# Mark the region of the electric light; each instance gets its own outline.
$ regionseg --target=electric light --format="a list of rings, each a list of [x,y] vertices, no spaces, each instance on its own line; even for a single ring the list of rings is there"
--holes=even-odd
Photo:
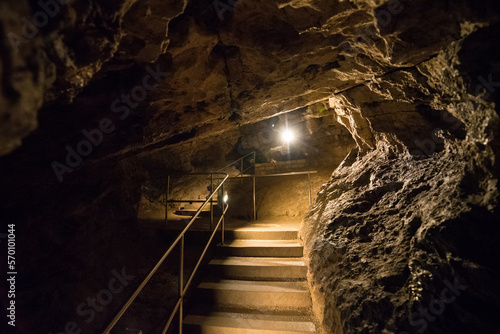
[[[286,129],[281,132],[281,137],[284,142],[288,144],[289,143],[295,140],[295,136],[294,132],[290,129]]]

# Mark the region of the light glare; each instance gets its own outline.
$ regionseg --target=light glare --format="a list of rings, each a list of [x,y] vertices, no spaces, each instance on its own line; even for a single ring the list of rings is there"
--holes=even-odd
[[[281,134],[282,140],[287,143],[289,143],[295,140],[295,136],[294,132],[289,129],[285,129]]]

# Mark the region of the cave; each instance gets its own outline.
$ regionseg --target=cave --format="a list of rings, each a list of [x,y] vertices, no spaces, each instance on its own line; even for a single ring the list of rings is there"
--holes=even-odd
[[[0,1],[0,179],[1,315],[0,333],[50,334],[111,333],[310,333],[337,334],[500,333],[500,222],[499,207],[500,3],[496,0],[59,0]]]

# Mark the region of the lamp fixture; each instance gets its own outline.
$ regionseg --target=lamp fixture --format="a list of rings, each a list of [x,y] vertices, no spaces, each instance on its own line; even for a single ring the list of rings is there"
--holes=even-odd
[[[287,144],[294,141],[296,137],[294,132],[291,129],[287,128],[281,131],[281,139]]]

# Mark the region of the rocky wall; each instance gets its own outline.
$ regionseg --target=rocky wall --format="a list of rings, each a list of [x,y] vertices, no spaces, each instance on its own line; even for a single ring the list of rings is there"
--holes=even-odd
[[[496,333],[500,328],[496,315],[500,305],[498,190],[499,121],[496,88],[478,83],[498,76],[498,53],[490,50],[487,63],[470,62],[477,52],[478,38],[489,36],[479,28],[458,42],[454,42],[431,58],[413,67],[398,70],[333,96],[329,103],[340,121],[350,131],[358,146],[335,171],[320,191],[314,205],[302,222],[301,231],[309,266],[308,276],[313,297],[314,311],[327,333]],[[497,28],[487,27],[491,33]]]

